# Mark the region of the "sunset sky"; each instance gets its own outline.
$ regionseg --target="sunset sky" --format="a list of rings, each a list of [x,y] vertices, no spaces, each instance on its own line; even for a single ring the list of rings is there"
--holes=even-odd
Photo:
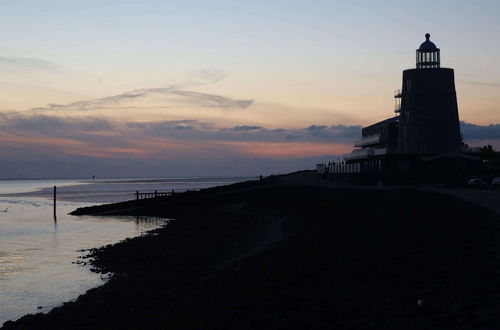
[[[454,68],[462,131],[465,141],[472,145],[491,144],[500,149],[500,5],[498,0],[458,1],[237,1],[151,1],[106,0],[92,1],[0,1],[0,178],[112,176],[252,175],[276,173],[312,167],[317,161],[332,159],[350,151],[363,126],[393,116],[393,91],[400,88],[402,70],[415,67],[415,52],[427,32],[441,50],[442,66]]]

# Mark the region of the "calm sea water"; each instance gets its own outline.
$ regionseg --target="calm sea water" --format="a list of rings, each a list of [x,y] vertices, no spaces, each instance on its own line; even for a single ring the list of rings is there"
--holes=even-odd
[[[66,181],[35,180],[31,181],[0,181],[0,325],[9,320],[14,320],[25,314],[39,312],[46,312],[66,301],[73,300],[90,288],[103,284],[105,279],[90,271],[89,267],[75,264],[78,258],[86,253],[81,250],[98,247],[142,234],[146,231],[167,223],[167,219],[126,217],[78,217],[67,214],[78,207],[133,199],[133,191],[168,191],[174,189],[197,189],[242,181],[248,178],[175,178],[173,179],[132,179],[128,180]],[[52,188],[55,184],[58,188],[57,220],[53,216]]]

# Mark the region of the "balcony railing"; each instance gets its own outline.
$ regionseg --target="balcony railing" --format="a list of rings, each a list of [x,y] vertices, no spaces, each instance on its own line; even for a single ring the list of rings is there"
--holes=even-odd
[[[375,135],[366,136],[361,138],[363,139],[355,142],[355,147],[361,147],[365,146],[374,145],[380,143],[380,134],[373,134]]]
[[[401,109],[401,104],[402,103],[398,102],[396,104],[395,102],[394,108],[394,112],[396,113],[400,113]]]
[[[364,148],[362,149],[357,149],[353,150],[350,154],[347,154],[343,155],[344,160],[347,161],[361,159],[367,158],[371,156],[378,156],[387,154],[387,149],[385,148]]]
[[[350,154],[346,154],[343,156],[344,160],[348,161],[351,160],[367,158],[369,156],[373,155],[373,149],[369,148],[366,148],[362,149],[357,149],[353,150]]]
[[[385,148],[378,148],[373,150],[373,154],[374,156],[383,155],[387,154],[387,149]]]
[[[403,93],[401,89],[397,89],[399,90],[394,91],[394,95],[395,101],[394,111],[395,113],[399,113],[401,110],[401,102],[403,95]]]

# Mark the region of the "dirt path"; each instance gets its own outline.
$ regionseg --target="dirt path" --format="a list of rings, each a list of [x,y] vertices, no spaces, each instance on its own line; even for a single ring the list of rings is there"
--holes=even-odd
[[[417,189],[422,190],[446,194],[464,200],[471,202],[500,216],[500,190],[481,190],[477,189],[455,188],[431,187],[422,187]],[[322,187],[338,187],[362,189],[375,189],[375,187],[369,186],[358,186],[343,184],[341,184],[327,180],[317,175],[313,172],[301,172],[285,176],[281,178],[282,182],[289,185],[319,186]],[[388,186],[384,189],[414,189],[412,186]]]

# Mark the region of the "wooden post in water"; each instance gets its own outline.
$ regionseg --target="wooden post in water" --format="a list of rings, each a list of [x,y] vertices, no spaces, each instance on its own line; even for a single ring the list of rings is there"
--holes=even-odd
[[[56,220],[56,186],[54,186],[53,189],[53,205],[54,217],[55,222]]]

